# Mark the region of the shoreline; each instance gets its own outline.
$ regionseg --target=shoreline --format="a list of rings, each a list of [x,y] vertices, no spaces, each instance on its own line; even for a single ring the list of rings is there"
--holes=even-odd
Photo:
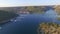
[[[4,20],[0,22],[0,25],[4,24],[8,22],[12,19],[15,19],[18,15],[14,17],[7,20]]]

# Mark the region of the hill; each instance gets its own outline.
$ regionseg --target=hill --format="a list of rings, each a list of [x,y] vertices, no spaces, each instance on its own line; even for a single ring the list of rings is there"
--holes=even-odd
[[[21,6],[19,7],[0,7],[0,10],[10,11],[11,12],[18,13],[22,10],[26,10],[30,13],[43,13],[48,10],[52,8],[52,6],[22,6],[24,7]]]
[[[1,10],[0,11],[0,23],[7,21],[10,19],[14,18],[14,17],[18,16],[18,15],[14,13]]]

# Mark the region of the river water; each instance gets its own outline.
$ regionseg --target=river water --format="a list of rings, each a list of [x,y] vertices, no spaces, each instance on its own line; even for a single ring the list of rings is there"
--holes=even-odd
[[[17,16],[16,19],[12,20],[11,21],[7,23],[2,26],[1,25],[0,34],[37,34],[37,30],[39,23],[46,22],[54,22],[60,24],[60,21],[54,19],[58,17],[57,16],[55,12],[52,11],[54,10],[50,10],[45,13],[43,14],[19,14],[18,18]]]

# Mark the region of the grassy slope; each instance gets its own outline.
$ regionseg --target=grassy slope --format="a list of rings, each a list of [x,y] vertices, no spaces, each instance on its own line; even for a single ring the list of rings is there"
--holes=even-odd
[[[10,12],[0,10],[0,22],[3,21],[8,20],[17,16],[17,14]]]

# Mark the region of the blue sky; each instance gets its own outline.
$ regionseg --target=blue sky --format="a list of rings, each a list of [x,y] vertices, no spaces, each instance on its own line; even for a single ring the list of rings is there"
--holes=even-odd
[[[30,6],[37,5],[55,5],[60,4],[60,0],[0,0],[0,7],[7,6],[29,6],[32,5]]]

